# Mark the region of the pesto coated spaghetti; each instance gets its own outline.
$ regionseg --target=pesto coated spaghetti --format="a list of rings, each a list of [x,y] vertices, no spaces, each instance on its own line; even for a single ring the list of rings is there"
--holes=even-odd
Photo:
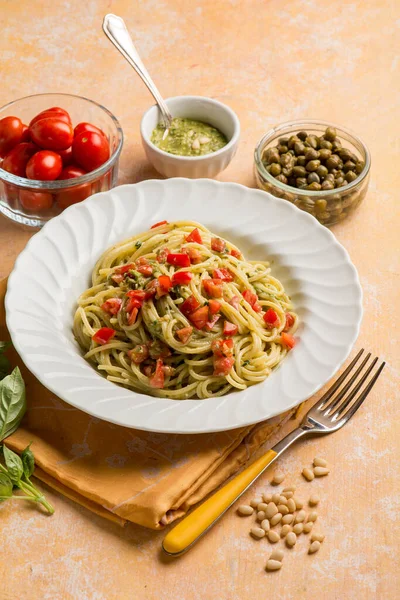
[[[175,399],[219,397],[234,389],[242,390],[266,379],[296,342],[293,336],[299,321],[280,281],[273,277],[268,262],[245,260],[239,250],[229,242],[215,236],[200,224],[187,221],[168,223],[164,221],[146,231],[108,249],[97,262],[92,273],[92,286],[80,296],[74,319],[74,334],[86,357],[108,380],[143,393]]]

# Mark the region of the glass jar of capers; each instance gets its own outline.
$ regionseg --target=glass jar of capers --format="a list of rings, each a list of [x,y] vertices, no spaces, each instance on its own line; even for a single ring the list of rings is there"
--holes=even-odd
[[[324,225],[330,226],[348,216],[361,202],[365,196],[369,184],[370,155],[368,149],[360,139],[345,129],[320,121],[304,120],[285,123],[272,129],[263,137],[255,150],[255,175],[258,187],[292,203],[314,216]]]

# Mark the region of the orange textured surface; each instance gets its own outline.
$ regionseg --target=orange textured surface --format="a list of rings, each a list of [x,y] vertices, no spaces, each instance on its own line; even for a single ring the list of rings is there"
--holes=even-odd
[[[267,0],[148,0],[141,2],[126,0],[14,2],[0,0],[2,31],[0,43],[1,74],[0,105],[28,94],[53,91],[81,94],[105,104],[119,119],[126,135],[120,170],[121,184],[157,176],[145,159],[139,136],[140,117],[153,101],[143,84],[101,32],[101,21],[108,11],[124,17],[142,57],[164,96],[202,93],[228,103],[241,119],[242,137],[238,154],[220,179],[253,186],[253,148],[270,125],[301,117],[331,120],[355,131],[367,142],[373,158],[369,193],[355,216],[332,229],[358,268],[364,292],[365,314],[357,347],[365,347],[388,361],[383,377],[351,424],[332,436],[300,444],[282,458],[279,465],[299,487],[301,498],[316,490],[322,498],[318,510],[326,539],[318,555],[307,556],[304,535],[293,550],[286,551],[282,571],[267,574],[263,569],[272,547],[266,540],[254,541],[248,534],[250,523],[231,512],[189,553],[176,561],[163,558],[159,546],[164,534],[129,525],[124,531],[51,491],[47,492],[57,511],[50,519],[35,508],[16,501],[0,504],[2,551],[0,558],[0,599],[103,600],[224,600],[318,598],[322,595],[329,600],[394,600],[399,595],[399,432],[398,419],[399,361],[397,316],[399,292],[399,120],[400,62],[398,56],[400,6],[397,0],[365,1]],[[6,276],[31,234],[0,218],[0,277]],[[333,468],[329,477],[306,484],[299,473],[317,454],[326,457]],[[254,493],[270,487],[265,478],[257,484]]]

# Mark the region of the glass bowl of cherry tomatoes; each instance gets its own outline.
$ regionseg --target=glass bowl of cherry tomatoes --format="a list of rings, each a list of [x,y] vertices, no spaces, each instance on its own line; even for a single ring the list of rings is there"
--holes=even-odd
[[[23,225],[39,227],[71,205],[84,200],[92,194],[109,190],[117,184],[119,158],[123,143],[123,133],[119,122],[109,110],[93,101],[79,96],[64,94],[41,94],[21,98],[0,108],[0,212],[14,221]]]

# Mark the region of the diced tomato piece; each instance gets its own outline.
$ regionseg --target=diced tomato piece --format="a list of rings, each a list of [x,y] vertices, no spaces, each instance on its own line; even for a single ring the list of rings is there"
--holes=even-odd
[[[147,277],[150,277],[153,273],[153,268],[151,264],[150,265],[148,259],[142,257],[141,256],[136,263],[136,270],[142,274]]]
[[[153,229],[163,225],[168,224],[168,221],[166,220],[164,220],[160,222],[155,223],[157,224],[152,225],[150,229]]]
[[[289,313],[286,313],[285,318],[286,318],[284,330],[285,332],[290,330],[293,326],[295,321],[294,317]]]
[[[188,318],[193,324],[199,330],[204,328],[208,320],[208,308],[207,306],[203,306],[190,314]]]
[[[101,345],[105,345],[106,344],[115,336],[116,332],[113,328],[103,327],[98,330],[92,337],[93,341]]]
[[[222,297],[222,281],[218,279],[213,279],[209,278],[202,281],[204,289],[208,295],[209,296],[215,298]]]
[[[222,357],[224,358],[220,358],[214,359],[214,371],[213,375],[216,376],[227,376],[229,373],[234,363],[234,358],[232,357]]]
[[[279,325],[279,319],[277,313],[272,309],[270,308],[264,313],[263,318],[267,327],[272,329],[272,328],[280,326]]]
[[[188,317],[193,312],[200,307],[200,304],[196,298],[192,295],[191,295],[181,304],[180,309],[183,314]]]
[[[189,326],[176,331],[176,333],[182,343],[186,343],[190,338],[192,334],[193,330],[193,328]]]
[[[133,325],[136,321],[139,309],[140,308],[136,307],[131,310],[129,315],[128,318],[128,325]]]
[[[143,303],[143,301],[133,297],[131,299],[130,297],[125,307],[125,310],[127,313],[131,313],[136,307],[136,309],[140,309]]]
[[[167,261],[167,257],[169,253],[169,251],[166,247],[158,252],[157,257],[156,259],[158,263],[163,264]]]
[[[226,336],[232,336],[237,334],[238,330],[238,326],[228,321],[225,321],[224,324],[223,334]]]
[[[128,351],[128,355],[131,360],[136,364],[140,364],[141,363],[149,357],[149,350],[146,344],[140,344],[135,346],[132,350]]]
[[[158,359],[156,365],[156,369],[154,375],[151,377],[149,382],[151,387],[161,389],[164,387],[164,382],[165,376],[163,368],[163,361],[160,359]]]
[[[156,295],[156,293],[158,286],[158,279],[154,279],[151,281],[146,285],[144,290],[145,294],[145,300],[148,300],[152,298]]]
[[[262,308],[258,301],[258,296],[250,290],[246,289],[242,294],[243,298],[248,302],[255,312],[261,312]]]
[[[187,271],[179,271],[175,273],[174,272],[172,279],[172,286],[179,285],[187,285],[193,277],[192,273]]]
[[[211,241],[211,249],[216,252],[221,253],[222,253],[226,250],[226,245],[225,241],[220,238],[212,238]]]
[[[230,337],[230,339],[219,339],[212,342],[211,348],[213,352],[216,357],[232,356],[233,345],[233,341]]]
[[[191,247],[187,248],[187,252],[189,256],[191,264],[197,264],[201,263],[203,259],[199,250],[195,248]]]
[[[135,269],[135,264],[131,263],[129,264],[123,265],[117,268],[114,272],[118,274],[122,274],[123,275],[132,269]]]
[[[216,300],[210,300],[208,304],[210,315],[213,315],[219,312],[221,307],[221,303]]]
[[[127,297],[137,299],[142,305],[144,300],[145,300],[146,294],[144,290],[131,290],[126,293],[126,295]]]
[[[169,253],[167,256],[167,262],[172,265],[174,266],[181,267],[189,267],[190,265],[190,259],[187,253]]]
[[[209,331],[211,331],[212,330],[214,326],[220,318],[220,315],[216,314],[217,315],[213,315],[210,320],[206,322],[205,328]]]
[[[149,349],[150,357],[154,359],[162,358],[166,358],[170,356],[171,356],[171,351],[168,346],[159,340],[154,340],[148,345]]]
[[[238,259],[241,259],[242,257],[241,253],[237,250],[235,249],[231,249],[230,254],[232,256]]]
[[[122,301],[120,298],[111,298],[107,300],[101,305],[101,309],[105,312],[106,312],[112,315],[116,315],[119,311],[121,309]]]
[[[158,277],[157,295],[157,299],[167,294],[170,290],[172,286],[172,282],[170,277],[166,275],[162,275]]]
[[[186,242],[192,242],[196,243],[201,244],[203,243],[200,232],[198,228],[194,228],[191,233],[185,238]]]
[[[234,296],[233,296],[229,302],[236,310],[238,310],[240,303],[240,297],[236,295]]]
[[[124,280],[124,276],[121,274],[115,274],[111,276],[111,278],[114,282],[119,284],[120,283]]]
[[[292,348],[296,345],[296,340],[293,335],[283,332],[281,335],[281,339],[283,344],[289,348],[291,349]]]
[[[226,268],[218,268],[213,271],[213,278],[215,279],[219,279],[225,282],[229,282],[233,281],[234,278],[231,272]]]

